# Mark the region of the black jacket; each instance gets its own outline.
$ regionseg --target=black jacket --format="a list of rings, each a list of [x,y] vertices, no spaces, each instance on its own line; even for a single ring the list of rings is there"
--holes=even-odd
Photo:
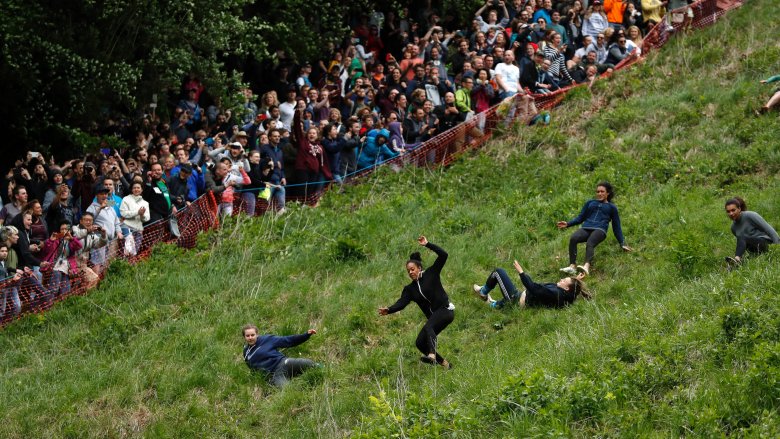
[[[566,291],[559,287],[554,283],[538,284],[533,282],[529,275],[522,273],[520,278],[526,290],[526,306],[531,307],[549,307],[558,308],[566,306],[574,302],[576,296],[572,293]]]
[[[426,317],[430,317],[434,311],[448,308],[450,302],[448,296],[441,283],[440,276],[441,270],[446,262],[448,255],[443,249],[429,242],[426,246],[437,254],[437,258],[431,267],[423,271],[419,279],[412,282],[403,289],[401,297],[387,310],[390,315],[403,309],[412,301],[418,305]]]

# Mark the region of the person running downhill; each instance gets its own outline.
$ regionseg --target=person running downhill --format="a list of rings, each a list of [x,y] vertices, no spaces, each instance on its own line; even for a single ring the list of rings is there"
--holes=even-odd
[[[571,235],[569,242],[569,259],[570,265],[560,270],[566,274],[573,276],[580,272],[588,276],[596,246],[606,239],[608,227],[611,220],[613,227],[613,232],[622,249],[627,252],[633,251],[629,246],[625,245],[617,206],[611,202],[614,195],[614,190],[611,184],[605,181],[598,183],[596,190],[596,197],[586,202],[578,216],[570,221],[559,221],[556,226],[561,229],[583,223],[582,227]],[[577,244],[586,242],[586,255],[584,265],[578,266],[576,262],[577,258]]]
[[[556,283],[537,284],[533,282],[529,275],[525,273],[519,263],[515,259],[514,266],[520,276],[521,281],[526,290],[521,292],[517,290],[506,271],[497,267],[488,277],[484,285],[473,285],[473,290],[480,299],[486,302],[493,308],[499,309],[509,305],[517,305],[521,307],[543,307],[560,308],[573,303],[577,296],[581,295],[586,299],[591,299],[591,294],[586,290],[582,279],[585,275],[582,273],[574,277],[566,277],[561,279]],[[501,290],[503,298],[497,301],[491,298],[489,293],[497,286]]]
[[[379,315],[383,316],[400,311],[413,301],[417,304],[427,319],[416,340],[416,346],[423,354],[420,361],[431,364],[438,364],[448,369],[452,365],[437,352],[437,337],[454,319],[454,306],[450,301],[441,283],[440,273],[448,257],[447,252],[427,240],[425,236],[420,236],[417,240],[419,244],[428,248],[437,254],[435,262],[427,270],[423,270],[420,252],[412,253],[406,264],[406,270],[412,282],[403,289],[401,297],[391,306],[379,308]]]

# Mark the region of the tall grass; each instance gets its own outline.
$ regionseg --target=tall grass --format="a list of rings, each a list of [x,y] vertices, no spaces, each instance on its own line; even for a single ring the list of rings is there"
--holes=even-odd
[[[221,229],[202,236],[193,251],[162,245],[150,260],[137,266],[114,264],[106,282],[87,296],[72,298],[42,316],[31,316],[5,328],[0,336],[1,437],[339,437],[714,436],[719,435],[778,436],[780,311],[776,303],[778,251],[753,259],[737,272],[726,272],[720,261],[734,249],[722,202],[735,193],[779,227],[777,116],[752,116],[769,92],[756,82],[776,72],[780,51],[776,41],[780,12],[770,0],[758,0],[730,14],[712,28],[677,38],[646,62],[589,90],[578,91],[555,111],[552,126],[516,130],[445,169],[383,170],[341,193],[329,192],[318,209],[291,206],[286,216],[229,220]],[[622,253],[611,234],[599,248],[589,285],[597,297],[563,310],[490,311],[468,291],[495,267],[508,268],[518,258],[537,281],[552,281],[566,262],[568,232],[557,231],[554,221],[572,218],[602,178],[614,183],[627,242],[636,252]],[[440,336],[440,349],[456,366],[451,372],[421,365],[413,343],[423,318],[414,305],[390,317],[377,317],[376,308],[393,303],[407,279],[402,266],[421,232],[451,253],[442,280],[457,308],[455,322]],[[253,321],[265,332],[298,333],[315,326],[320,334],[287,354],[312,358],[326,365],[278,391],[242,364],[239,327]]]

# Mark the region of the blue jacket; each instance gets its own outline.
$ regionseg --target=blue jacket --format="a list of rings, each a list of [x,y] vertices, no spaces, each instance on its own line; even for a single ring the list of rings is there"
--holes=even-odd
[[[610,221],[613,223],[613,232],[620,245],[624,245],[624,240],[617,206],[610,202],[602,202],[592,199],[585,203],[579,215],[575,218],[567,222],[567,227],[582,223],[582,228],[587,229],[597,229],[602,230],[606,234],[608,230]]]
[[[254,346],[245,345],[243,349],[243,356],[248,367],[252,369],[260,369],[270,373],[274,371],[280,362],[287,358],[276,349],[280,348],[293,347],[303,343],[310,338],[310,334],[304,332],[304,334],[285,336],[265,335],[258,337]]]
[[[384,139],[389,139],[390,135],[388,130],[384,129],[378,130],[373,128],[366,136],[366,143],[360,153],[357,165],[358,170],[376,166],[376,164],[393,157],[397,156],[398,154],[390,149],[387,144],[377,145],[376,139],[380,134],[386,138]]]

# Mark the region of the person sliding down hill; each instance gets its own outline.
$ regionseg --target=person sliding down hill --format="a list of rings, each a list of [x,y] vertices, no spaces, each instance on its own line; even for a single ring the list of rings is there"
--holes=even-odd
[[[310,368],[319,366],[313,360],[302,358],[288,358],[276,349],[296,346],[305,342],[313,335],[318,332],[314,329],[310,329],[304,334],[285,336],[265,335],[258,337],[258,328],[252,324],[247,324],[241,329],[246,343],[243,349],[243,355],[247,365],[250,369],[263,370],[270,374],[271,383],[275,386],[281,387],[287,384],[290,378],[299,375]]]
[[[578,216],[570,221],[558,221],[557,228],[562,229],[582,223],[583,227],[573,233],[569,242],[569,253],[570,265],[561,269],[565,274],[576,275],[578,271],[588,276],[594,255],[595,247],[605,239],[610,221],[613,226],[613,232],[622,249],[627,252],[633,251],[625,245],[617,206],[611,202],[614,195],[614,190],[611,184],[607,182],[601,182],[597,185],[596,198],[586,202]],[[586,256],[584,265],[576,266],[577,252],[577,244],[586,242]]]
[[[780,103],[780,88],[775,90],[775,91],[768,101],[758,112],[762,114],[767,112],[771,109],[778,106]],[[780,75],[776,75],[764,80],[759,81],[762,84],[767,84],[775,82],[780,81]]]
[[[406,264],[406,270],[412,282],[403,289],[401,297],[391,306],[379,308],[379,315],[383,316],[397,312],[403,309],[413,300],[428,319],[419,334],[416,341],[416,346],[423,354],[420,360],[426,363],[440,365],[447,369],[451,367],[450,363],[437,352],[437,336],[442,331],[454,320],[454,306],[450,301],[441,283],[440,273],[448,257],[447,252],[427,240],[425,236],[420,236],[417,240],[419,244],[428,248],[437,254],[435,262],[427,270],[423,270],[420,252],[412,253]]]
[[[499,309],[509,305],[517,305],[521,307],[542,307],[559,308],[572,304],[579,294],[586,299],[591,299],[590,293],[586,291],[582,278],[584,274],[573,277],[562,278],[556,283],[537,284],[533,282],[529,275],[525,273],[519,263],[515,259],[514,266],[520,276],[521,281],[526,290],[521,293],[517,290],[505,270],[497,268],[489,275],[485,284],[481,286],[477,284],[473,285],[473,290],[481,300],[485,301],[493,308]],[[497,301],[492,299],[489,294],[497,285],[500,289],[504,298]]]
[[[780,243],[780,237],[773,227],[768,223],[757,213],[752,211],[748,211],[745,201],[739,197],[735,197],[725,201],[725,209],[727,214],[732,221],[731,230],[737,240],[735,253],[735,257],[726,257],[727,263],[731,266],[737,266],[741,264],[744,253],[748,251],[758,254],[765,252],[768,248],[769,244],[776,244]]]

